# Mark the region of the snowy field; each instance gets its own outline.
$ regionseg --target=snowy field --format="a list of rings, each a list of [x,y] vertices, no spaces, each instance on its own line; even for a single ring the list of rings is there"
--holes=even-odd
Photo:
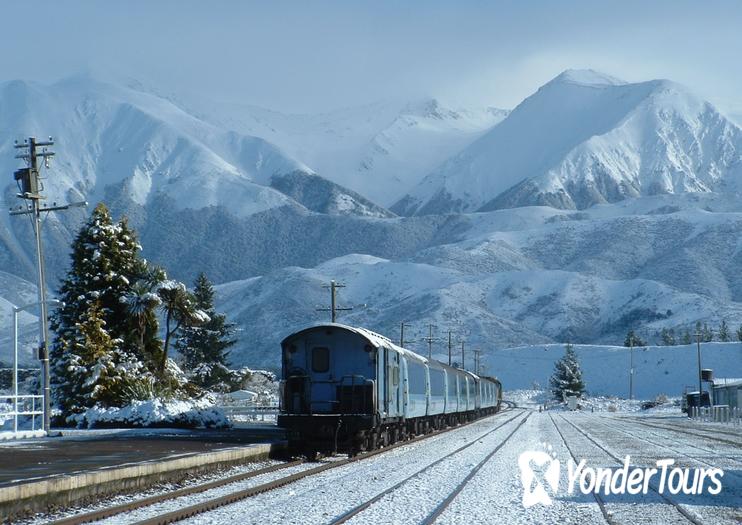
[[[430,523],[434,514],[436,523],[452,524],[535,523],[586,524],[601,523],[620,524],[653,523],[733,524],[742,521],[742,434],[739,427],[709,428],[668,410],[637,412],[572,412],[556,409],[542,412],[522,407],[508,410],[447,433],[416,442],[367,459],[316,474],[284,486],[186,520],[187,524],[233,524],[237,515],[241,524],[331,524],[353,509],[377,499],[346,522],[356,524],[391,524]],[[624,467],[633,474],[635,467],[656,468],[658,460],[673,459],[672,468],[688,469],[691,485],[698,469],[723,469],[719,494],[708,493],[715,485],[706,477],[706,489],[695,494],[673,493],[669,488],[684,478],[669,474],[667,487],[662,487],[659,473],[647,482],[647,493],[623,494],[581,491],[579,475],[570,494],[570,468],[584,460],[582,471],[603,469],[615,481]],[[303,465],[142,509],[104,521],[109,524],[135,523],[148,518],[310,468]],[[538,405],[540,392],[512,392],[525,406]],[[530,487],[529,494],[539,494],[539,486],[549,501],[525,504],[524,486]],[[526,461],[527,467],[519,463],[523,454],[546,453],[550,462]],[[527,471],[533,473],[532,479],[523,478]],[[629,465],[623,466],[625,456],[630,456]],[[555,478],[552,465],[559,464]]]
[[[684,386],[697,386],[698,369],[696,345],[679,345],[675,346],[651,346],[634,348],[634,397],[638,399],[652,399],[662,394],[672,397],[681,396]],[[547,344],[496,350],[487,356],[486,372],[503,379],[505,388],[510,390],[535,388],[540,389],[548,388],[548,381],[554,370],[554,363],[565,354],[565,345]],[[574,345],[582,370],[587,392],[592,396],[614,396],[629,397],[630,352],[628,347],[589,345]],[[742,343],[702,343],[702,367],[713,369],[715,377],[742,378]]]

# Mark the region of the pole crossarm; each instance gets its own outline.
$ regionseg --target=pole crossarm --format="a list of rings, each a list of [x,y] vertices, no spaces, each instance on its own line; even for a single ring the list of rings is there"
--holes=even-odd
[[[56,154],[46,148],[55,144],[51,136],[48,141],[39,141],[34,137],[30,137],[21,144],[16,143],[14,148],[27,150],[15,156],[25,161],[27,166],[14,172],[14,178],[18,184],[21,191],[17,196],[31,203],[9,211],[10,216],[27,215],[32,215],[37,257],[37,285],[38,301],[35,305],[39,306],[40,311],[39,320],[39,357],[41,364],[43,379],[42,385],[43,397],[43,428],[47,433],[50,429],[50,407],[51,409],[48,323],[45,274],[41,229],[42,224],[41,213],[48,212],[66,210],[71,207],[86,206],[88,202],[81,202],[59,205],[55,202],[50,206],[41,206],[40,201],[45,199],[40,174],[39,159],[43,159],[43,168],[50,168],[50,159]],[[15,316],[21,310],[14,310]]]

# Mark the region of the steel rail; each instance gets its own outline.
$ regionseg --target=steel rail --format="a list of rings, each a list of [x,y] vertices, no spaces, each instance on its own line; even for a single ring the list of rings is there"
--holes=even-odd
[[[156,495],[117,505],[53,521],[50,525],[77,525],[105,519],[119,514],[184,496],[192,495],[229,484],[246,480],[264,474],[278,471],[304,463],[303,459],[267,467],[252,471],[235,475],[205,483],[179,489],[175,491]]]
[[[612,525],[616,525],[616,523],[608,513],[605,502],[599,492],[595,491],[593,495],[606,522]],[[576,465],[579,461],[577,457],[565,437],[562,431],[556,423],[551,413],[548,413],[549,417],[573,460]]]
[[[665,448],[673,452],[687,457],[693,460],[711,467],[717,466],[701,458],[692,456],[688,453],[668,445],[646,437],[637,435],[628,431],[620,425],[616,419],[612,420],[617,424],[611,425],[601,419],[600,424],[612,431],[617,431],[637,440],[644,441],[653,445]],[[717,455],[719,457],[738,463],[742,464],[742,460],[731,456],[721,454],[717,451],[695,445],[691,443],[683,442],[676,438],[665,437],[667,439],[678,444],[687,446],[703,452]],[[655,432],[650,435],[660,438],[663,437]]]
[[[137,522],[137,525],[149,525],[173,523],[283,486],[318,473],[372,457],[397,448],[415,443],[480,421],[484,418],[478,418],[470,422],[420,435],[405,441],[400,441],[392,445],[360,454],[356,456],[327,463],[275,480],[215,498],[174,511],[162,514]],[[261,475],[304,463],[304,459],[237,475],[203,484],[188,487],[169,493],[162,494],[111,507],[73,516],[52,522],[51,525],[77,525],[107,518],[151,505],[202,492]],[[492,416],[497,416],[512,410],[513,403],[502,403],[511,405]]]
[[[669,504],[673,506],[682,516],[695,525],[704,525],[697,518],[681,506],[675,501],[666,495],[660,492],[652,486],[648,485],[651,489]],[[582,429],[562,416],[560,416],[562,420],[566,422],[574,428],[581,434],[593,443],[607,454],[619,464],[622,464],[622,460],[612,452],[607,449],[604,445],[600,443]]]
[[[329,523],[332,525],[338,525],[346,522],[352,518],[358,515],[385,496],[391,493],[415,477],[439,464],[447,459],[476,444],[483,438],[491,434],[524,414],[522,412],[515,415],[511,418],[473,440],[469,443],[462,446],[421,469],[392,486],[377,494],[363,503],[352,508],[334,519]],[[516,428],[503,442],[507,441],[531,414],[529,412]]]

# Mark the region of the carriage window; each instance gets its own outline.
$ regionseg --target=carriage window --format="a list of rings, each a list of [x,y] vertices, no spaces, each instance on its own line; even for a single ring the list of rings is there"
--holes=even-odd
[[[313,347],[312,350],[312,371],[320,373],[327,372],[329,369],[329,349],[326,347]]]
[[[393,369],[393,383],[395,386],[399,384],[399,367],[397,366],[396,365]]]

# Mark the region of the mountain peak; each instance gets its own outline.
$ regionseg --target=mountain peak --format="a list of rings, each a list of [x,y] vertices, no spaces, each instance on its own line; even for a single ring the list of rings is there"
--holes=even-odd
[[[625,82],[615,77],[590,69],[567,69],[553,79],[550,83],[569,83],[590,86],[609,86],[626,84]]]

